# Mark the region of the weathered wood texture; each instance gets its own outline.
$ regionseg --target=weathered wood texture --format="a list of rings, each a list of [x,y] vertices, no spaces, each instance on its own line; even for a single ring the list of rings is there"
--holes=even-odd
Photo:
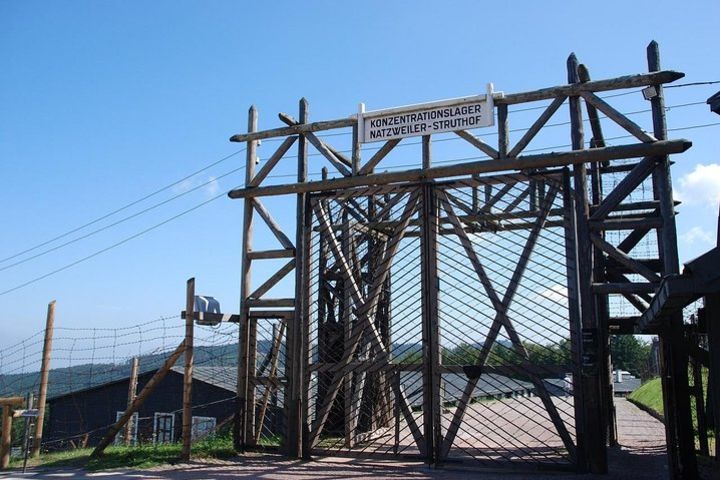
[[[240,198],[335,190],[371,185],[384,185],[403,182],[414,182],[432,179],[499,172],[511,170],[527,170],[587,163],[592,163],[612,160],[681,153],[691,147],[692,142],[682,139],[646,143],[632,144],[585,150],[575,150],[567,152],[557,152],[522,156],[497,160],[486,160],[422,169],[413,169],[400,172],[390,172],[351,177],[282,185],[233,190],[228,193],[229,197],[235,199]]]
[[[180,458],[184,461],[189,461],[191,452],[192,432],[192,392],[194,349],[194,313],[195,279],[191,278],[187,281],[186,290],[185,347],[185,360],[183,382],[183,401],[182,424],[182,446]]]
[[[128,390],[126,410],[130,408],[137,394],[137,388],[139,364],[139,358],[135,356],[132,360],[131,371],[128,384]],[[124,430],[124,442],[126,446],[132,444],[133,438],[133,420],[131,416]]]
[[[31,456],[35,457],[39,456],[42,440],[42,434],[44,426],[45,411],[46,407],[48,383],[53,337],[55,309],[56,303],[53,299],[48,305],[44,338],[43,350],[43,354],[40,372],[40,383],[38,401],[38,414],[32,447]]]

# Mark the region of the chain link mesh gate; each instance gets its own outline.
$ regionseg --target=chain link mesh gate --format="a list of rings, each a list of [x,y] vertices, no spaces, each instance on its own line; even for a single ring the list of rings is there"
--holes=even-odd
[[[433,463],[456,462],[494,466],[517,464],[532,468],[572,466],[576,460],[572,375],[577,369],[572,347],[577,341],[576,332],[571,332],[568,312],[563,200],[559,175],[532,178],[519,174],[449,182],[364,188],[310,195],[309,286],[308,365],[306,370],[308,439],[311,453],[330,455],[414,455]]]

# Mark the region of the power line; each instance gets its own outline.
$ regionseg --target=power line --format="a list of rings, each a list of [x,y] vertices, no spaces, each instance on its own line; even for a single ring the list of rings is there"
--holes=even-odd
[[[0,272],[4,271],[63,248],[72,244],[76,243],[137,217],[188,194],[198,190],[211,184],[220,179],[230,175],[246,167],[244,165],[225,173],[193,188],[169,198],[161,202],[157,203],[126,217],[85,234],[36,254],[0,268]]]
[[[154,230],[210,203],[222,197],[226,196],[227,192],[223,193],[209,199],[167,219],[140,232],[125,238],[122,240],[111,245],[79,259],[59,268],[4,291],[0,292],[0,296],[2,296],[25,287],[32,284],[68,269],[93,258],[99,255],[122,245],[130,241]]]
[[[75,266],[137,238],[200,208],[205,205],[225,196],[227,191],[220,194],[175,215],[136,234],[127,237],[122,240],[59,268],[4,291],[0,292],[0,296],[4,295],[25,287]],[[695,125],[683,127],[669,128],[668,131],[676,131],[697,129],[720,125],[720,122]],[[437,161],[438,164],[462,161],[476,160],[486,158],[490,158],[485,156],[457,158]],[[539,151],[557,148],[565,148],[569,146],[568,144],[549,147],[544,147],[524,151]],[[607,138],[607,140],[613,140],[632,137],[632,135],[623,135],[623,136]],[[278,178],[287,177],[291,175],[270,175],[266,178]],[[399,165],[392,168],[403,168],[413,165]],[[239,168],[225,174],[223,176],[228,175],[242,168]],[[312,173],[311,176],[317,176],[321,173]],[[147,208],[150,210],[157,207],[158,205]],[[173,199],[169,199],[161,203],[167,203]],[[699,103],[695,102],[687,105]],[[81,240],[81,237],[75,241]]]
[[[71,230],[65,232],[51,239],[24,250],[11,255],[0,260],[0,264],[30,252],[47,245],[106,219],[159,194],[173,187],[178,185],[194,176],[215,166],[245,151],[245,146],[239,150],[228,155],[180,179],[127,204]]]

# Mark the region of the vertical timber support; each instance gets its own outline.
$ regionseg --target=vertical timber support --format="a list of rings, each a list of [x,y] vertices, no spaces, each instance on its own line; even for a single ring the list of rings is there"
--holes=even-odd
[[[577,457],[577,468],[579,472],[587,472],[588,468],[587,461],[587,454],[585,446],[585,414],[584,391],[579,387],[582,374],[582,357],[581,346],[582,342],[581,327],[581,310],[579,292],[576,228],[576,211],[569,170],[566,166],[563,170],[563,197],[565,241],[567,290],[568,302],[568,317],[571,342],[571,356],[574,367],[573,376],[573,394],[576,431]]]
[[[252,291],[251,284],[251,260],[249,254],[252,250],[253,236],[253,199],[251,195],[244,200],[242,244],[242,258],[241,297],[239,329],[238,368],[238,377],[235,422],[233,430],[234,448],[238,451],[243,451],[247,445],[247,397],[249,374],[248,354],[249,340],[249,307],[247,301]],[[256,154],[257,140],[248,140],[246,151],[246,167],[245,186],[250,185],[255,176]],[[257,131],[258,114],[255,106],[251,106],[248,113],[248,133]]]
[[[612,370],[612,360],[610,354],[610,339],[608,327],[609,319],[609,295],[596,293],[594,297],[599,336],[598,341],[598,357],[600,362],[602,397],[604,399],[607,418],[607,428],[608,442],[610,446],[617,446],[616,415],[614,401]],[[586,108],[592,133],[590,148],[605,147],[605,141],[599,116],[596,107],[586,102]],[[591,168],[591,196],[593,205],[599,205],[603,199],[603,190],[601,169],[604,163],[594,163]],[[603,283],[607,281],[605,274],[605,261],[603,253],[598,248],[593,248],[593,283]],[[578,65],[578,77],[581,83],[590,82],[590,73],[585,65]],[[601,238],[605,240],[605,231],[598,232]]]
[[[663,351],[662,377],[667,444],[670,470],[672,478],[684,479],[697,478],[697,467],[695,453],[695,441],[692,423],[688,382],[688,355],[682,341],[684,335],[682,313],[679,312],[670,319],[668,328],[661,336],[661,347]],[[660,203],[660,212],[663,222],[658,243],[663,266],[663,275],[679,273],[679,261],[677,247],[677,238],[669,159],[667,155],[659,158],[654,177],[654,184],[657,189],[657,196]],[[654,85],[656,95],[651,99],[654,133],[655,138],[662,141],[667,139],[667,130],[665,116],[665,105],[662,84]],[[647,52],[648,68],[651,73],[660,70],[660,57],[658,44],[654,41],[648,45]]]
[[[583,358],[582,372],[579,382],[573,382],[582,389],[585,413],[583,417],[584,424],[579,427],[584,431],[584,449],[588,467],[591,473],[607,473],[606,428],[606,413],[603,407],[598,351],[592,352],[586,350],[591,343],[599,351],[600,334],[595,313],[592,288],[593,260],[593,251],[589,227],[589,202],[586,164],[575,164],[573,168],[573,175],[576,209],[576,231],[580,310],[581,314]],[[569,96],[572,145],[573,150],[584,150],[584,137],[581,104],[579,96]],[[568,83],[579,83],[578,64],[576,56],[572,53],[568,59]]]
[[[307,194],[298,193],[296,204],[296,263],[294,319],[288,326],[288,349],[289,353],[287,369],[289,374],[288,381],[289,398],[287,400],[287,452],[290,457],[298,458],[309,457],[310,451],[309,442],[303,442],[303,437],[308,438],[307,414],[302,399],[307,396],[305,379],[304,375],[306,359],[303,344],[306,340],[303,327],[308,321],[304,312],[305,299],[310,293],[304,290],[305,284],[305,260],[307,256],[305,249],[305,228],[306,220],[305,215]],[[308,150],[306,137],[301,134],[298,144],[298,165],[297,182],[307,182],[307,160]],[[308,122],[309,108],[307,100],[303,97],[299,103],[299,123],[304,124]]]
[[[440,393],[440,335],[439,322],[437,248],[438,240],[438,206],[433,182],[427,182],[422,185],[421,236],[422,302],[422,351],[424,360],[423,373],[423,420],[426,460],[429,465],[436,465],[441,459],[442,442]],[[423,136],[423,166],[428,169],[431,165],[430,136]]]
[[[708,392],[707,397],[708,404],[707,411],[712,413],[712,428],[714,432],[715,444],[714,456],[716,460],[720,460],[720,421],[720,294],[713,294],[705,297],[705,310],[707,330],[707,338],[709,354]]]
[[[137,388],[139,364],[139,358],[135,356],[132,360],[131,371],[128,386],[127,405],[126,410],[131,407],[137,393]],[[135,427],[133,425],[133,419],[131,416],[125,427],[124,438],[124,442],[126,446],[131,445],[133,438],[132,432]]]
[[[0,446],[0,468],[5,470],[8,466],[10,461],[11,449],[12,415],[12,408],[11,404],[2,404],[2,438]]]
[[[183,383],[183,401],[182,424],[182,448],[180,457],[182,461],[189,461],[191,452],[192,432],[192,390],[194,353],[193,348],[193,343],[195,279],[191,278],[187,281],[186,294],[186,318],[185,347],[185,359]]]
[[[48,305],[44,338],[43,353],[40,375],[40,384],[38,402],[38,416],[35,429],[31,456],[35,457],[39,456],[41,446],[44,423],[48,383],[54,326],[55,307],[56,303],[54,299]]]

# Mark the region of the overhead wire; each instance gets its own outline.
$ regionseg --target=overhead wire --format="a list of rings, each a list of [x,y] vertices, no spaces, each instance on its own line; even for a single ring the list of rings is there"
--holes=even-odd
[[[47,273],[0,292],[0,296],[8,294],[68,269],[124,244],[194,211],[216,200],[225,196],[227,192],[223,191],[222,193],[213,197],[147,228],[110,245]],[[214,180],[210,180],[188,191],[179,194],[118,221],[112,224],[26,259],[0,269],[2,271],[69,245],[143,214],[182,196],[206,186]],[[147,199],[180,183],[203,171],[228,159],[242,152],[244,148],[184,177],[142,198]],[[720,125],[720,121],[683,127],[669,128],[668,131],[677,131],[703,128]],[[472,156],[435,161],[439,164],[491,158],[487,156]],[[525,152],[550,150],[557,148],[568,148],[569,144],[558,145],[524,150]],[[118,209],[111,213],[104,216],[106,218],[143,201],[139,199]],[[57,237],[62,238],[73,232],[98,222],[101,219],[97,219],[84,225]],[[669,109],[697,105],[705,102],[691,102],[682,104],[665,107]],[[215,178],[222,178],[243,169],[243,165]],[[632,137],[632,135],[624,135],[605,139],[609,141]],[[268,175],[268,178],[283,178],[295,175]],[[409,164],[392,166],[392,169],[405,168],[413,166]],[[48,241],[25,251],[30,251],[52,242]],[[312,177],[321,176],[319,171],[308,175]],[[420,142],[409,142],[401,145],[412,145]],[[647,112],[647,110],[641,110],[630,114]],[[525,131],[528,129],[516,129],[513,131]],[[17,253],[15,256],[6,258],[5,260],[21,255]],[[457,140],[451,137],[443,140]],[[567,122],[562,122],[557,125],[567,124]]]

